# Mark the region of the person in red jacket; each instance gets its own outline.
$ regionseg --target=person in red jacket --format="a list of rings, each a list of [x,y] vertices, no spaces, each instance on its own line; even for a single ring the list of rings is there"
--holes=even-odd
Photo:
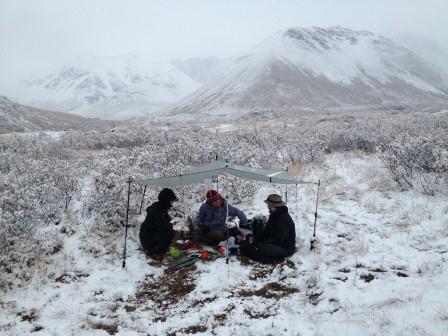
[[[238,217],[240,224],[247,223],[247,216],[239,209],[227,203],[227,201],[215,190],[208,190],[206,193],[206,202],[202,204],[196,217],[193,221],[192,230],[202,233],[200,239],[203,238],[209,243],[213,244],[217,244],[221,241],[225,240],[227,236],[226,217]]]

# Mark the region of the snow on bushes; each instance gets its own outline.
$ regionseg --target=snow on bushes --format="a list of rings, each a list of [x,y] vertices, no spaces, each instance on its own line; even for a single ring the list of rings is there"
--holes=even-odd
[[[0,244],[0,268],[2,275],[0,282],[0,287],[12,287],[12,280],[28,280],[30,276],[27,269],[42,255],[46,254],[44,237],[38,237],[38,229],[45,226],[59,224],[64,211],[77,192],[77,171],[68,163],[71,154],[63,147],[57,146],[50,139],[24,136],[3,136],[2,141],[1,170],[0,216],[1,220],[0,231],[0,240],[5,243]]]
[[[421,136],[414,138],[404,135],[388,144],[381,145],[381,152],[380,156],[386,166],[389,170],[394,181],[403,189],[421,188],[423,192],[429,195],[433,195],[437,188],[444,184],[446,185],[448,181],[448,143],[443,139],[432,139],[427,136]]]
[[[403,188],[421,187],[423,192],[430,194],[447,189],[448,163],[448,115],[418,115],[378,116],[324,120],[306,126],[293,120],[286,125],[230,130],[224,132],[196,127],[171,128],[150,126],[118,128],[105,132],[67,132],[57,139],[39,135],[5,135],[0,137],[0,219],[0,239],[3,243],[0,248],[0,289],[6,289],[30,277],[22,274],[30,264],[29,260],[36,260],[58,250],[57,243],[46,244],[44,239],[36,234],[40,228],[56,225],[63,220],[67,210],[76,211],[78,217],[95,222],[95,232],[105,231],[114,239],[120,240],[125,218],[128,177],[134,181],[149,177],[178,174],[216,158],[234,163],[256,167],[273,167],[280,168],[323,161],[327,152],[357,150],[378,153],[398,185]],[[182,228],[184,219],[192,216],[203,200],[205,191],[216,186],[216,181],[205,181],[200,184],[174,188],[180,199],[173,212],[177,228]],[[237,204],[251,199],[260,186],[255,182],[229,177],[224,184],[218,180],[218,188],[230,202]],[[132,182],[131,212],[136,215],[140,209],[143,186]],[[158,188],[148,188],[142,210],[157,198]],[[91,181],[90,192],[84,193],[81,186],[87,177]],[[69,209],[73,203],[77,205],[75,209]],[[108,243],[99,239],[99,245]]]

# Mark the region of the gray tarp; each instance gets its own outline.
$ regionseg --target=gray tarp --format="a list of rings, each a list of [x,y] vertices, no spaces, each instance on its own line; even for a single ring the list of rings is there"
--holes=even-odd
[[[252,168],[233,164],[222,161],[212,161],[212,162],[197,168],[195,168],[180,175],[156,178],[150,178],[138,181],[137,182],[143,185],[149,186],[172,187],[197,183],[207,178],[227,173],[241,178],[273,183],[276,184],[308,184],[314,182],[307,182],[296,179],[283,170],[266,169],[258,168]]]

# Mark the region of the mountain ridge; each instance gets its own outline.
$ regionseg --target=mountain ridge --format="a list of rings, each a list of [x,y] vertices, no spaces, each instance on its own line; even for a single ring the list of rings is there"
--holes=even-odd
[[[231,69],[219,78],[205,85],[164,112],[168,117],[193,118],[208,118],[223,117],[229,119],[251,114],[269,117],[280,114],[293,114],[297,111],[315,111],[350,108],[369,109],[382,109],[392,106],[409,107],[448,103],[448,75],[436,67],[427,62],[412,51],[388,38],[366,31],[357,31],[338,26],[326,29],[318,27],[308,28],[291,28],[277,33],[256,46],[251,52],[239,58]]]
[[[259,43],[247,53],[234,58],[222,59],[215,57],[194,58],[159,62],[150,62],[136,56],[126,55],[105,58],[87,57],[77,59],[56,71],[22,81],[16,93],[7,95],[19,103],[43,109],[73,113],[85,116],[116,120],[125,119],[177,119],[181,120],[210,119],[237,119],[244,116],[267,118],[319,111],[352,110],[412,110],[429,107],[434,108],[448,105],[448,74],[401,43],[365,30],[354,30],[338,26],[327,28],[316,27],[308,28],[294,27],[277,32]]]

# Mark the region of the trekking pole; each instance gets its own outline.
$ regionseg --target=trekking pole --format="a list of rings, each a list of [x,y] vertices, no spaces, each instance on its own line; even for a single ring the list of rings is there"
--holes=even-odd
[[[316,238],[316,225],[317,219],[318,213],[317,215],[319,197],[320,183],[320,178],[318,181],[318,186],[316,204],[314,224],[313,239],[312,237],[311,243],[310,250],[312,250],[315,248]]]
[[[122,268],[124,269],[126,265],[126,246],[127,238],[128,226],[129,210],[130,192],[131,183],[132,181],[131,177],[129,177],[128,182],[128,190],[127,201],[126,218],[125,235],[124,248],[123,255],[123,259]]]

